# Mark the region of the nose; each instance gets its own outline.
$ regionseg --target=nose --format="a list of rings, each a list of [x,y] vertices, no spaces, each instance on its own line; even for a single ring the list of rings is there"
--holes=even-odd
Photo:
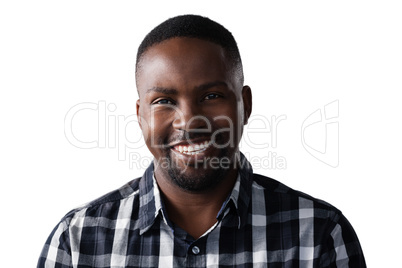
[[[172,125],[176,130],[193,131],[197,129],[202,129],[207,128],[208,130],[210,124],[206,116],[202,112],[199,105],[191,103],[184,103],[176,109],[175,118]]]

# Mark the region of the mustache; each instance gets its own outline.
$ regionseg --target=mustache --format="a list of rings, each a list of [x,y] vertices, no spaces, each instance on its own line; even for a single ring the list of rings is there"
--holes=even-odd
[[[186,142],[195,139],[200,139],[204,138],[206,139],[210,139],[212,135],[212,133],[208,133],[192,132],[184,131],[180,133],[170,137],[164,142],[164,145],[169,146],[169,144],[171,144],[181,142]]]

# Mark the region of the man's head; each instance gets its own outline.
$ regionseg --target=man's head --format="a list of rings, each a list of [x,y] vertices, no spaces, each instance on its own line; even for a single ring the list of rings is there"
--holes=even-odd
[[[137,56],[136,73],[137,88],[140,98],[137,102],[137,113],[147,146],[155,158],[155,173],[171,179],[172,184],[188,191],[197,192],[209,189],[219,184],[233,170],[243,129],[251,112],[251,92],[249,87],[243,85],[243,74],[239,52],[233,36],[222,26],[206,18],[190,15],[169,19],[151,31],[140,45]]]

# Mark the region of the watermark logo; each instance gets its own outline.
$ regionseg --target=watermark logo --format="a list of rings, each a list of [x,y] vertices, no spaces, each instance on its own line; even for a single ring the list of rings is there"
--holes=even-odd
[[[339,163],[339,100],[336,100],[329,103],[322,108],[315,111],[306,118],[302,124],[301,131],[301,142],[306,151],[318,160],[332,167],[338,167]]]
[[[116,113],[117,107],[114,103],[106,103],[106,101],[99,101],[98,103],[88,102],[79,103],[71,107],[66,114],[64,124],[65,137],[74,147],[85,149],[100,148],[117,149],[118,161],[128,161],[130,168],[146,168],[153,158],[139,155],[138,150],[145,146],[143,134],[139,129],[137,115],[133,114],[127,116]],[[337,167],[339,163],[339,100],[335,100],[310,114],[303,122],[301,128],[301,142],[306,151],[318,160],[332,167]],[[252,159],[253,165],[257,169],[287,169],[286,158],[273,151],[278,145],[278,128],[281,122],[287,119],[286,115],[273,115],[269,118],[262,115],[252,115],[249,119],[241,142],[254,150],[270,150],[267,155],[257,157],[249,155],[247,159]],[[90,113],[97,126],[96,135],[91,138],[76,135],[73,125],[78,116]],[[233,125],[228,123],[229,129],[217,130],[217,132],[228,131],[233,131]],[[199,116],[190,120],[208,120]],[[215,118],[213,120],[228,120],[231,118]],[[230,145],[225,143],[218,146],[226,146]],[[213,137],[220,133],[211,133]],[[158,146],[156,143],[151,146]]]

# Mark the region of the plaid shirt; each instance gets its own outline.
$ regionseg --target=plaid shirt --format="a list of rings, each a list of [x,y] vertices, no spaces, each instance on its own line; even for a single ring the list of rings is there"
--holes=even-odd
[[[148,168],[142,178],[135,179],[121,188],[67,214],[55,228],[47,240],[40,257],[37,267],[221,267],[366,267],[361,248],[354,230],[339,210],[324,202],[292,189],[272,179],[253,173],[250,164],[242,154],[241,160],[243,164],[234,187],[217,216],[217,223],[198,239],[193,238],[169,220],[153,175],[153,164]]]

